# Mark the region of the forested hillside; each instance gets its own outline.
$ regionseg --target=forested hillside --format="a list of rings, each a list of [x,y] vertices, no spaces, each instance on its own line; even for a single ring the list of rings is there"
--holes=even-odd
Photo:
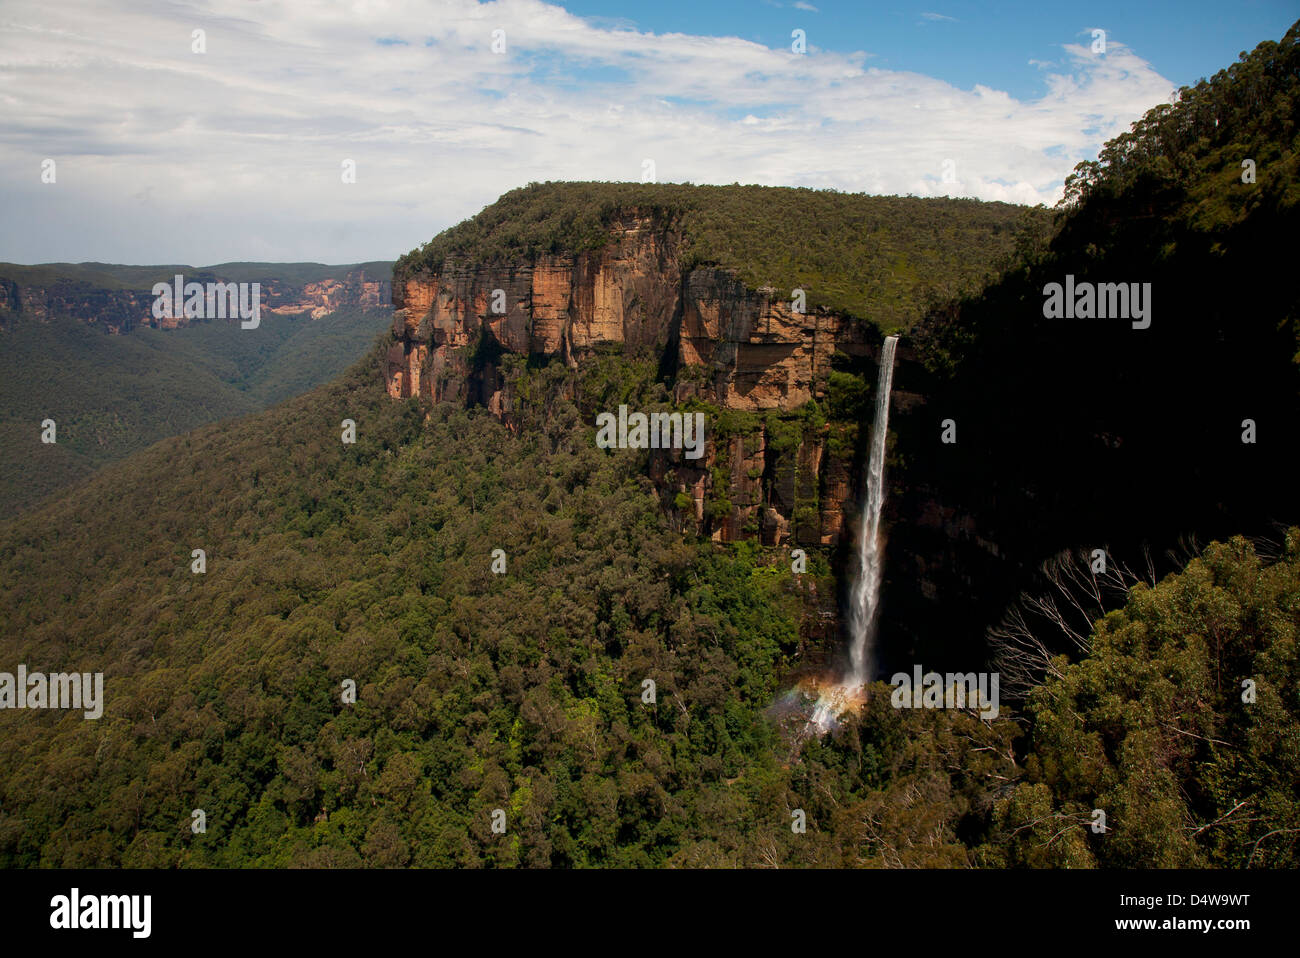
[[[772,733],[759,719],[797,637],[792,582],[756,572],[752,556],[723,557],[671,533],[633,463],[597,451],[572,406],[557,408],[518,438],[481,413],[389,402],[376,375],[377,353],[343,379],[253,418],[207,427],[103,470],[74,501],[58,501],[3,531],[0,564],[37,578],[7,581],[1,601],[6,658],[105,670],[109,706],[98,724],[5,711],[1,840],[6,864],[170,863],[254,864],[651,863],[691,850],[690,823],[717,815],[726,779],[749,770],[743,793],[771,791],[779,763]],[[510,839],[488,843],[488,811],[506,807],[515,823]],[[186,827],[192,807],[208,810],[209,834],[190,843]],[[642,707],[640,682],[650,676],[662,684],[658,706]],[[748,809],[736,808],[728,848],[746,840]],[[83,556],[44,589],[63,548]],[[207,549],[208,573],[190,573],[193,547]],[[340,682],[357,682],[357,705],[340,705]],[[357,421],[357,444],[340,442],[340,420]],[[493,548],[506,550],[507,573],[489,572]],[[150,489],[147,509],[118,491]]]
[[[675,532],[644,478],[645,457],[597,450],[574,402],[537,409],[516,435],[482,412],[388,401],[377,379],[378,350],[339,381],[252,417],[172,438],[98,474],[78,494],[0,528],[0,656],[33,669],[104,670],[106,707],[99,721],[53,712],[0,711],[0,862],[6,865],[428,866],[433,865],[789,865],[1148,864],[1153,844],[1178,863],[1242,865],[1262,841],[1255,864],[1294,864],[1291,842],[1264,835],[1297,815],[1293,780],[1295,643],[1300,587],[1300,532],[1290,535],[1283,562],[1262,565],[1245,542],[1215,548],[1183,576],[1143,592],[1099,629],[1091,658],[1071,667],[1032,704],[1036,733],[1026,742],[1009,709],[991,724],[965,712],[893,710],[887,686],[835,736],[796,752],[766,715],[794,664],[811,592],[832,587],[823,564],[796,578],[785,554],[764,555],[748,542],[720,550]],[[654,401],[653,368],[614,362],[571,375],[578,402]],[[1036,837],[1052,815],[1076,816],[1094,794],[1118,803],[1114,837],[1096,838],[1081,824],[1043,851]],[[1252,789],[1260,805],[1239,827],[1190,833],[1182,822],[1209,823]],[[1257,710],[1234,704],[1240,675],[1259,682]],[[1149,780],[1143,765],[1176,744],[1179,761]],[[357,422],[357,443],[341,443],[341,419]],[[790,831],[792,810],[808,814],[807,835]],[[191,571],[192,549],[206,550],[207,572]],[[190,832],[192,810],[205,811],[207,832]],[[493,810],[506,812],[506,834],[491,832]],[[1062,694],[1081,698],[1073,712],[1054,706]],[[356,704],[343,703],[344,681],[356,682]],[[656,682],[657,701],[643,702],[644,679]],[[493,549],[504,549],[505,572],[493,573]]]
[[[1013,339],[1062,328],[1041,322],[1042,285],[1066,273],[1149,280],[1161,296],[1152,330],[1174,330],[1193,343],[1210,330],[1234,334],[1227,344],[1235,354],[1254,344],[1250,336],[1275,331],[1296,346],[1300,289],[1284,280],[1289,254],[1285,238],[1293,235],[1300,199],[1300,113],[1300,26],[1297,22],[1279,42],[1265,41],[1215,77],[1179,91],[1175,103],[1154,107],[1126,133],[1106,143],[1097,160],[1081,163],[1067,181],[1051,242],[1027,249],[999,284],[931,314],[918,331],[935,351],[935,363],[979,363]],[[1131,337],[1134,345],[1152,337]]]
[[[318,319],[264,315],[257,330],[242,330],[237,322],[218,320],[167,331],[142,326],[125,335],[109,335],[80,321],[64,317],[0,325],[0,517],[14,514],[88,476],[105,463],[119,460],[160,440],[209,422],[254,412],[336,376],[362,354],[390,319],[388,310],[343,308]],[[41,443],[41,423],[47,418],[56,421],[56,444]]]
[[[961,623],[994,621],[1031,579],[1034,569],[1063,549],[1103,547],[1135,566],[1149,553],[1162,575],[1174,567],[1165,554],[1189,538],[1201,543],[1238,534],[1272,537],[1300,519],[1293,458],[1300,445],[1300,289],[1292,280],[1294,254],[1287,238],[1300,233],[1297,110],[1300,94],[1300,26],[1293,26],[1280,42],[1264,42],[1235,65],[1180,93],[1177,103],[1156,108],[1072,176],[1054,235],[982,292],[931,310],[907,337],[931,372],[913,383],[927,398],[927,413],[913,429],[899,417],[895,455],[907,472],[998,547],[996,557],[968,542],[956,544],[915,523],[898,523],[889,542],[904,555],[933,555],[946,548],[956,565],[950,578],[936,585],[945,598],[937,618],[910,616],[915,636],[942,634],[948,616]],[[1149,289],[1149,327],[1136,329],[1134,317],[1070,318],[1043,315],[1049,286],[1065,284],[1138,284]],[[925,611],[905,565],[887,569],[886,595]],[[903,516],[926,507],[907,490],[894,506]],[[956,443],[935,442],[941,418],[956,423]]]

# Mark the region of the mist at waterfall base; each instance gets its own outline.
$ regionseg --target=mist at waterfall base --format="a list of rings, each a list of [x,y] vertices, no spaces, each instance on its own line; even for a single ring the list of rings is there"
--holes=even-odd
[[[781,724],[794,727],[797,739],[823,735],[839,726],[839,716],[866,703],[866,683],[871,679],[883,564],[883,539],[880,526],[885,490],[883,479],[895,350],[898,336],[887,336],[882,347],[864,492],[857,530],[857,561],[848,610],[849,658],[847,670],[837,678],[831,675],[808,675],[801,678],[770,707],[769,714]]]

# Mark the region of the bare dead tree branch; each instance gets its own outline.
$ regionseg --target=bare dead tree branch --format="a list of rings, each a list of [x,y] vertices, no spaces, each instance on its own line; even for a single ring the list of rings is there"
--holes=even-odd
[[[1252,852],[1247,861],[1246,867],[1252,867],[1255,856],[1259,850],[1259,845],[1266,839],[1274,835],[1281,834],[1293,834],[1300,833],[1300,828],[1290,828],[1288,829],[1276,829],[1267,833],[1255,842]]]
[[[1192,832],[1192,838],[1204,831],[1222,822],[1251,801],[1251,799],[1247,799],[1240,802],[1224,815],[1213,821],[1199,827]]]
[[[1042,592],[1024,593],[1006,612],[1001,622],[985,635],[994,652],[994,662],[1002,676],[1002,690],[1011,699],[1022,698],[1047,678],[1062,676],[1053,659],[1064,653],[1089,654],[1094,622],[1125,603],[1130,589],[1146,579],[1104,550],[1104,562],[1096,563],[1088,551],[1064,551],[1046,562],[1040,571],[1046,584]],[[1143,554],[1153,585],[1155,580],[1155,568],[1148,549]]]

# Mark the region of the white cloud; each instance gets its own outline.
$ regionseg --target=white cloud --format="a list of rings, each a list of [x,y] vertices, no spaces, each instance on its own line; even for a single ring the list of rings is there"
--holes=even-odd
[[[810,12],[820,12],[818,8],[810,3],[806,2],[803,0],[795,0],[797,1],[792,5],[797,9]]]
[[[965,91],[932,77],[868,67],[869,54],[810,51],[806,57],[741,39],[646,33],[620,24],[594,24],[538,0],[445,0],[436,11],[413,0],[359,0],[349,5],[201,0],[184,7],[153,0],[108,11],[93,3],[7,0],[0,35],[0,205],[21,228],[0,235],[0,260],[68,259],[202,263],[248,257],[342,262],[398,255],[522,183],[551,179],[639,180],[643,157],[655,159],[659,181],[742,182],[1054,203],[1072,166],[1172,92],[1172,85],[1121,43],[1110,41],[1104,58],[1077,44],[1064,45],[1061,63],[1042,69],[1047,93],[1029,101],[981,86]],[[44,157],[58,160],[58,184],[39,182]],[[207,54],[191,53],[191,30],[207,30]],[[356,160],[357,183],[341,183],[342,160]],[[506,54],[491,53],[492,31],[505,30]],[[956,183],[941,182],[945,159],[956,165]]]

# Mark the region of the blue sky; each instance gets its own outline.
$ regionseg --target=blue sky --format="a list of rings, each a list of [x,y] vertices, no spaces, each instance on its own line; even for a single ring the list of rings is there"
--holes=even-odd
[[[296,0],[117,0],[5,0],[0,25],[0,207],[17,227],[0,231],[0,260],[203,264],[237,260],[350,262],[397,257],[518,186],[545,180],[640,181],[649,169],[657,182],[748,183],[1052,205],[1072,169],[1179,87],[1221,69],[1263,40],[1278,40],[1296,16],[1295,1],[1058,4],[844,3],[827,0],[739,0],[615,3],[608,0],[358,0],[309,4]],[[806,54],[789,49],[794,28],[807,32]],[[1091,50],[1093,28],[1108,31],[1105,52]]]
[[[612,0],[572,0],[563,5],[572,13],[601,22],[657,32],[743,37],[773,48],[788,46],[792,28],[803,28],[811,45],[843,53],[862,51],[872,54],[871,64],[884,69],[919,72],[967,89],[978,83],[1005,90],[1020,99],[1042,95],[1045,87],[1031,60],[1046,62],[1060,58],[1060,44],[1067,38],[1084,39],[1087,28],[1103,28],[1112,37],[1125,43],[1177,86],[1192,84],[1226,66],[1263,39],[1278,39],[1300,15],[1300,3],[1290,0],[1218,0],[1157,0],[1091,0],[1087,3],[1023,2],[976,3],[959,0],[924,0],[920,3],[845,2],[841,0],[804,0],[802,10],[794,0],[662,0],[634,5]]]

